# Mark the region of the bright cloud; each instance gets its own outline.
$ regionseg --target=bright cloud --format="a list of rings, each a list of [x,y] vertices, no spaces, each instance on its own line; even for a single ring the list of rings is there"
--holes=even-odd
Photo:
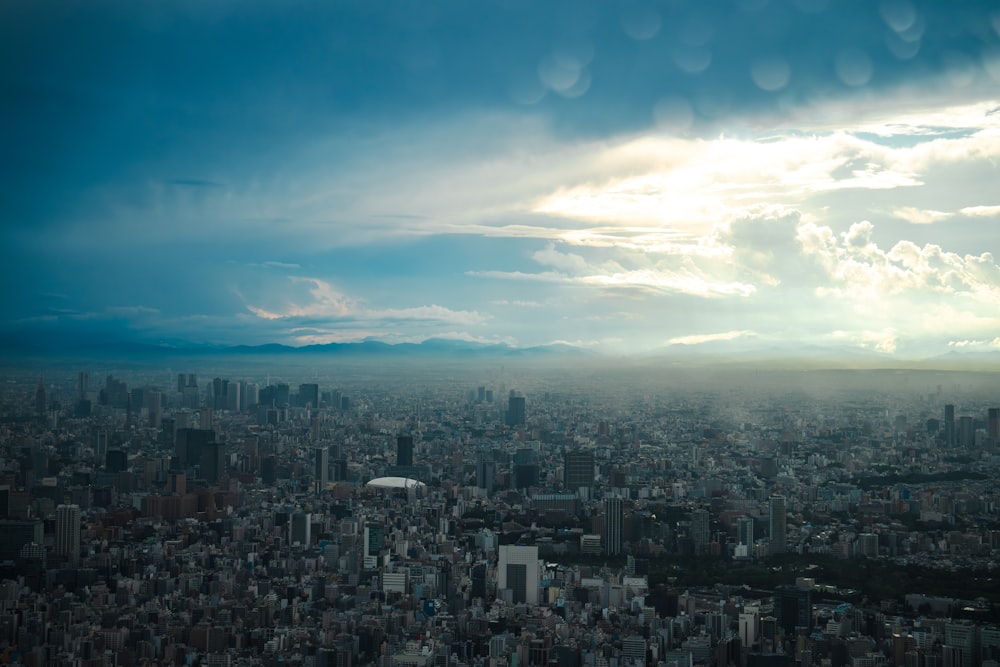
[[[755,332],[746,330],[731,331],[711,334],[691,335],[676,337],[667,340],[667,345],[695,345],[719,341],[728,341],[740,338],[756,336]]]

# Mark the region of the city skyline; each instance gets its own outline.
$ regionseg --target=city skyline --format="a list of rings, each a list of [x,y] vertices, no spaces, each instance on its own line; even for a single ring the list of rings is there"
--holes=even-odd
[[[909,360],[975,353],[1000,354],[1000,195],[996,194],[1000,146],[1000,14],[989,2],[952,4],[898,0],[850,5],[814,0],[746,1],[724,6],[695,3],[550,4],[490,3],[378,4],[147,5],[14,3],[0,9],[0,84],[9,102],[0,111],[5,136],[3,278],[13,286],[0,327],[4,343],[139,343],[151,345],[304,345],[375,340],[393,344],[442,339],[522,347],[562,344],[614,355],[657,352],[753,355],[770,350],[835,359]]]

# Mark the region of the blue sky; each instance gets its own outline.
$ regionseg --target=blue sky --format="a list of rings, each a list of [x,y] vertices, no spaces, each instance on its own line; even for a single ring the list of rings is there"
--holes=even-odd
[[[528,346],[559,341],[615,353],[693,346],[821,347],[912,357],[1000,348],[1000,10],[993,2],[783,0],[582,2],[178,2],[4,3],[0,10],[1,271],[10,289],[0,324],[6,338],[295,345],[374,338],[392,343],[440,337]]]

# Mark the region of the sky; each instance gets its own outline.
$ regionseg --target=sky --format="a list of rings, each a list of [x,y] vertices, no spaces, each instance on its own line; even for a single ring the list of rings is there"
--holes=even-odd
[[[1000,350],[1000,7],[995,2],[894,0],[439,1],[243,2],[58,2],[14,0],[0,4],[0,274],[9,287],[0,316],[0,340],[141,342],[165,345],[300,345],[373,339],[393,343],[442,338],[526,346],[565,343],[612,354],[704,349],[816,349],[907,358]]]

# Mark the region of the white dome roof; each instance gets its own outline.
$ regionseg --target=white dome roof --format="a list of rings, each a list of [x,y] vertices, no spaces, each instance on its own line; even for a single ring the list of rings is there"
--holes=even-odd
[[[425,486],[425,484],[415,479],[404,477],[391,476],[376,478],[369,481],[365,486],[379,488],[402,489]]]

